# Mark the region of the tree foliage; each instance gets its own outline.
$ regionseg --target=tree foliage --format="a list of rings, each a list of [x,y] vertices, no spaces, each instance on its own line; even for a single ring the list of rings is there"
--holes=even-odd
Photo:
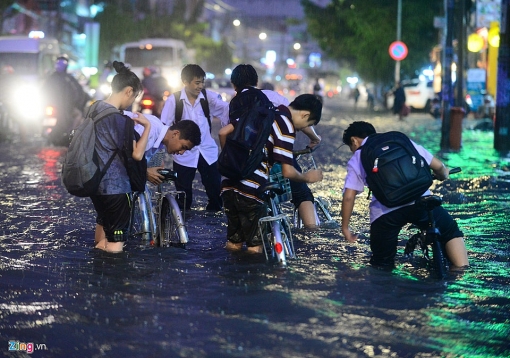
[[[316,40],[323,51],[331,58],[357,71],[361,77],[368,81],[381,82],[390,82],[394,77],[395,61],[390,58],[388,51],[389,45],[396,40],[397,24],[397,0],[333,0],[324,8],[314,4],[312,0],[301,0],[304,10],[309,32]],[[401,78],[414,77],[416,71],[429,64],[429,53],[438,40],[437,33],[433,26],[433,17],[441,15],[441,7],[443,0],[416,1],[412,0],[402,0],[401,40],[407,45],[409,51],[407,58],[401,61]]]

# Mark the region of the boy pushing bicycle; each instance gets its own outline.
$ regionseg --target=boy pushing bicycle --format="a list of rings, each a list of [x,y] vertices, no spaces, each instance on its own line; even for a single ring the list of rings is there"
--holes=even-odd
[[[424,208],[414,205],[414,201],[395,207],[388,207],[382,204],[374,194],[370,205],[370,244],[372,252],[370,263],[375,266],[383,268],[393,268],[397,249],[398,235],[403,226],[409,223],[422,226],[428,222],[428,212]],[[347,165],[347,175],[345,181],[342,203],[342,231],[347,241],[354,243],[357,239],[357,235],[353,234],[349,227],[350,220],[353,210],[356,195],[364,190],[364,186],[367,186],[367,176],[361,161],[361,147],[365,145],[369,136],[376,134],[376,130],[369,122],[357,121],[350,124],[343,134],[343,143],[348,146],[353,154]],[[462,232],[460,231],[456,222],[445,209],[440,206],[434,209],[433,214],[438,228],[441,233],[440,241],[445,244],[446,252],[453,266],[458,267],[468,266],[468,259]],[[430,167],[439,180],[447,180],[449,171],[442,162],[421,146],[412,142],[417,151]],[[426,190],[421,196],[430,195],[430,191]]]

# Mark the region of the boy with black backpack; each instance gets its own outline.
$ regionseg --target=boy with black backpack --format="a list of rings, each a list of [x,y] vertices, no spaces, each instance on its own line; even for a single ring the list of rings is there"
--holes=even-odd
[[[368,122],[358,121],[352,123],[344,132],[342,140],[354,154],[347,164],[347,171],[342,202],[342,231],[347,241],[356,242],[357,236],[350,231],[349,224],[357,194],[362,192],[367,185],[372,193],[372,200],[370,204],[370,244],[372,252],[370,263],[375,266],[383,268],[393,268],[398,242],[398,234],[404,225],[411,223],[422,226],[428,222],[428,212],[412,203],[421,196],[430,195],[429,187],[432,182],[430,168],[439,180],[447,180],[449,171],[442,162],[421,146],[416,144],[400,132],[392,132],[377,134],[374,127]],[[454,220],[442,206],[434,208],[433,214],[438,228],[441,234],[441,242],[445,244],[447,254],[454,267],[461,267],[469,265],[462,233]]]
[[[181,155],[173,157],[173,170],[177,173],[176,190],[186,192],[186,198],[184,203],[184,196],[178,196],[179,205],[189,210],[193,201],[192,184],[198,168],[208,198],[207,211],[222,211],[222,203],[220,195],[220,189],[221,177],[217,169],[218,147],[211,133],[211,119],[215,117],[219,118],[222,126],[228,125],[228,103],[224,102],[219,94],[205,89],[205,71],[199,66],[195,64],[188,64],[181,70],[181,77],[184,87],[180,92],[168,97],[162,110],[161,121],[166,125],[170,126],[181,120],[193,120],[199,127],[202,135],[201,144]]]
[[[258,220],[266,214],[266,208],[258,188],[268,181],[270,167],[277,162],[281,163],[283,176],[298,182],[314,183],[322,180],[322,170],[312,170],[302,174],[293,167],[293,147],[296,131],[317,124],[320,120],[322,109],[322,102],[315,96],[311,94],[300,95],[287,106],[279,106],[275,109],[273,105],[274,98],[270,101],[267,96],[275,97],[276,93],[262,91],[247,84],[257,83],[258,77],[253,67],[249,65],[239,65],[232,71],[231,80],[237,93],[230,103],[230,114],[231,123],[221,131],[224,138],[219,141],[225,143],[219,158],[220,170],[225,177],[222,183],[222,195],[225,211],[228,221],[226,249],[230,251],[240,251],[246,242],[247,252],[257,254],[262,253],[262,241],[257,232]],[[235,169],[231,178],[228,172],[228,161],[222,162],[222,155],[224,151],[228,151],[237,131],[242,130],[239,126],[253,110],[254,106],[259,113],[268,112],[269,128],[269,133],[262,144],[263,155],[253,170],[248,175],[242,174],[240,178]],[[243,169],[239,162],[233,162],[230,166]],[[222,166],[227,170],[223,171]]]

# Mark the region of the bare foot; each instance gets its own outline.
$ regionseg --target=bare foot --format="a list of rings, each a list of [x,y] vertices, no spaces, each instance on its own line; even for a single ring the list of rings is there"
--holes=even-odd
[[[96,244],[95,248],[111,253],[119,253],[123,251],[123,242],[108,242],[105,240],[103,242],[103,240]]]

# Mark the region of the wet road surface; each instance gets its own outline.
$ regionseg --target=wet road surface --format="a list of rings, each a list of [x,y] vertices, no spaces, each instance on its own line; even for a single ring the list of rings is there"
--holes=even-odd
[[[0,236],[0,352],[7,357],[24,357],[32,348],[34,357],[464,357],[509,357],[510,309],[510,230],[508,224],[510,196],[509,159],[492,150],[492,133],[465,129],[462,152],[438,154],[450,166],[460,166],[464,170],[448,181],[434,185],[434,191],[445,199],[445,206],[459,222],[465,233],[471,267],[464,272],[453,273],[443,282],[431,277],[419,255],[410,261],[402,257],[407,232],[402,233],[396,269],[391,272],[378,271],[368,265],[370,250],[368,242],[368,202],[364,195],[357,200],[352,225],[365,236],[353,245],[344,241],[339,229],[324,229],[311,232],[295,231],[295,244],[299,258],[285,269],[266,263],[263,257],[227,253],[224,249],[226,221],[222,214],[205,213],[205,193],[196,179],[196,207],[187,220],[190,239],[187,249],[141,247],[139,242],[129,241],[123,254],[110,255],[93,249],[94,212],[89,200],[72,197],[60,186],[59,169],[64,149],[46,146],[37,138],[28,143],[0,143],[0,217],[2,224]],[[327,99],[324,117],[317,129],[323,138],[323,146],[315,152],[315,160],[325,172],[324,181],[313,185],[312,191],[331,200],[333,216],[340,222],[340,202],[346,163],[350,156],[347,147],[339,148],[343,131],[352,120],[369,120],[379,131],[401,130],[436,153],[440,137],[440,124],[424,114],[412,114],[402,124],[390,115],[368,113],[361,107],[356,111],[343,101]]]

